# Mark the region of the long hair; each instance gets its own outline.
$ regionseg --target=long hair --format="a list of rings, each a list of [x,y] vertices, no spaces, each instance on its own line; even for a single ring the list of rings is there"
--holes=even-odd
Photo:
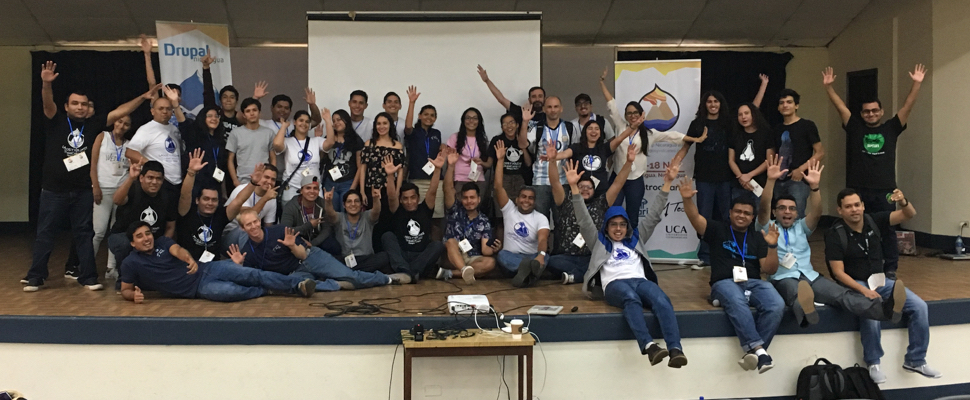
[[[344,122],[345,128],[343,132],[344,138],[344,145],[347,150],[357,150],[357,146],[361,146],[363,141],[355,130],[351,121],[349,113],[343,109],[338,109],[332,115],[337,116]]]
[[[477,116],[479,123],[475,133],[477,146],[479,154],[487,148],[488,141],[484,127],[484,122],[480,112],[477,108],[471,107],[462,112],[462,114],[459,132],[457,133],[456,144],[456,149],[461,155],[466,143],[467,133],[464,127],[464,121],[466,114],[473,113]]]
[[[648,128],[643,124],[638,125],[638,134],[641,140],[641,148],[640,150],[643,155],[648,155],[649,147],[649,136],[650,128]],[[633,107],[641,114],[645,113],[643,107],[636,101],[630,101],[624,110],[629,107]]]
[[[746,102],[738,105],[738,112],[743,107],[747,106],[750,111],[752,119],[752,123],[756,131],[767,132],[770,130],[770,126],[760,109],[751,102]],[[734,132],[737,135],[741,135],[746,133],[744,128],[735,117]]]
[[[377,127],[378,118],[379,119],[383,117],[388,121],[389,125],[388,132],[388,136],[391,140],[393,144],[397,143],[398,139],[396,130],[394,124],[394,122],[390,114],[386,112],[381,112],[374,118],[373,123],[373,127],[372,136],[370,140],[370,145],[375,147],[380,135],[378,132]]]
[[[605,140],[604,135],[605,133],[602,125],[595,119],[591,119],[583,126],[581,136],[581,142],[583,145],[583,149],[588,143],[587,130],[592,124],[596,124],[600,129],[601,133],[596,143],[597,147],[603,144]]]
[[[421,107],[414,125],[418,127],[422,127],[421,122],[420,114],[423,114],[423,112],[429,109],[435,112],[436,117],[437,116],[437,112],[436,108],[432,105],[428,104]],[[432,129],[433,125],[428,127],[428,129]]]
[[[697,111],[695,114],[695,120],[706,120],[709,116],[706,105],[707,99],[712,96],[719,101],[720,105],[717,120],[718,124],[723,128],[725,132],[728,132],[731,126],[731,116],[725,111],[730,109],[723,94],[715,90],[711,90],[703,93],[701,96]]]
[[[211,136],[213,138],[218,141],[221,146],[226,146],[225,132],[225,128],[221,121],[222,111],[218,106],[209,106],[203,108],[197,116],[194,123],[195,123],[198,130],[206,136],[208,136],[210,128],[206,125],[206,116],[208,112],[214,110],[221,119]]]

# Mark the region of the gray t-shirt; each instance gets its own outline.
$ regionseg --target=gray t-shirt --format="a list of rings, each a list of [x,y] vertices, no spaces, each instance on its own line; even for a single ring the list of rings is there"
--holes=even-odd
[[[356,256],[365,256],[374,254],[372,239],[373,229],[377,222],[376,220],[372,220],[370,211],[362,210],[360,217],[357,223],[350,223],[345,212],[338,212],[338,227],[339,231],[336,237],[342,248],[344,257],[353,254]]]
[[[248,183],[255,166],[259,163],[265,163],[269,162],[269,155],[272,151],[272,143],[275,132],[265,127],[261,126],[254,130],[249,129],[245,126],[240,126],[235,128],[230,132],[226,147],[227,150],[235,154],[236,162],[238,166],[236,170],[237,177],[241,184]]]

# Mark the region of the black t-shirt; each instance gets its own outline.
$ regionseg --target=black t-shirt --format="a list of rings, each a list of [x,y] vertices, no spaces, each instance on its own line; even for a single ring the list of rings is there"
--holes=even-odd
[[[505,175],[523,175],[530,169],[525,162],[525,151],[528,150],[519,148],[517,139],[508,139],[503,133],[491,139],[486,154],[487,159],[492,160],[497,160],[495,145],[501,140],[504,144],[506,148],[506,153],[503,163],[504,167],[503,171]]]
[[[542,124],[546,121],[546,116],[544,112],[540,109],[532,109],[535,113],[532,119],[528,123],[528,131]],[[509,107],[507,111],[520,126],[522,123],[522,107],[512,102],[511,101]]]
[[[152,252],[147,254],[134,250],[123,262],[120,272],[120,282],[136,285],[143,290],[157,291],[172,297],[189,298],[196,297],[199,280],[206,265],[201,263],[195,274],[187,274],[187,264],[171,254],[169,250],[175,243],[171,238],[165,237],[155,238],[155,246]]]
[[[424,172],[423,168],[427,163],[429,159],[435,159],[438,155],[441,144],[441,132],[432,127],[429,132],[417,125],[410,134],[406,134],[404,140],[407,151],[408,164],[407,166],[409,180],[420,179],[431,179],[430,175]]]
[[[430,235],[432,223],[433,209],[428,207],[422,197],[415,211],[407,211],[403,205],[399,205],[398,210],[392,215],[393,230],[403,251],[408,252],[420,252],[424,250],[430,241]]]
[[[251,239],[247,239],[240,251],[247,253],[243,265],[286,275],[293,272],[299,267],[301,260],[295,257],[287,246],[283,245],[277,241],[285,239],[285,225],[274,225],[264,228],[264,239],[259,243],[253,243]],[[295,243],[309,248],[311,246],[301,237],[297,236]]]
[[[143,191],[140,183],[136,181],[129,187],[127,203],[118,207],[116,222],[112,229],[112,233],[125,233],[130,224],[136,221],[143,221],[149,224],[153,235],[156,239],[164,235],[167,222],[177,220],[177,201],[169,199],[168,192],[162,188],[153,198]]]
[[[568,146],[573,151],[571,160],[579,161],[586,172],[585,176],[595,177],[598,182],[596,186],[594,196],[598,196],[605,193],[609,185],[609,171],[607,168],[607,161],[612,155],[609,143],[603,142],[591,150],[586,143],[578,143]]]
[[[780,156],[784,157],[781,164],[781,170],[789,169],[789,173],[782,179],[788,179],[791,175],[790,171],[797,168],[805,163],[814,155],[813,144],[821,142],[818,130],[814,122],[803,118],[789,125],[781,124],[775,127],[771,147]]]
[[[721,182],[730,181],[733,175],[728,163],[728,147],[730,143],[730,134],[717,120],[703,119],[696,119],[689,125],[687,136],[696,137],[702,137],[705,125],[708,129],[708,136],[704,142],[697,144],[694,157],[694,177],[697,181],[706,182]]]
[[[357,153],[363,149],[364,143],[359,137],[355,136],[353,141],[345,137],[343,142],[337,142],[329,151],[325,152],[326,156],[321,164],[321,173],[325,178],[326,181],[333,181],[332,176],[328,173],[331,168],[338,167],[342,175],[336,182],[345,182],[350,181],[356,177],[358,169],[357,158]],[[423,167],[424,163],[420,165]]]
[[[93,145],[99,133],[105,130],[107,121],[107,114],[93,116],[85,120],[79,120],[69,119],[65,113],[59,112],[51,119],[45,118],[44,130],[45,134],[45,154],[43,170],[42,188],[49,191],[62,192],[85,190],[89,191],[93,188],[90,176],[90,163]],[[69,171],[63,160],[84,152],[89,164]]]
[[[760,259],[767,257],[768,248],[762,234],[754,228],[754,223],[750,225],[745,233],[737,232],[728,224],[708,219],[705,233],[701,239],[710,245],[711,272],[710,284],[725,279],[733,279],[733,267],[742,265],[741,255],[744,251],[743,265],[746,269],[748,280],[761,280],[761,270]]]
[[[189,251],[193,258],[199,260],[203,253],[207,250],[215,255],[215,259],[221,259],[220,240],[224,228],[228,223],[224,205],[219,205],[212,216],[205,217],[201,215],[196,204],[192,204],[190,209],[185,216],[181,216],[177,219],[176,228],[176,235],[179,245]]]
[[[825,252],[826,262],[837,261],[843,261],[845,273],[854,279],[866,281],[871,274],[883,272],[883,254],[880,240],[875,236],[876,234],[867,224],[863,224],[862,232],[855,232],[845,224],[844,220],[839,219],[825,234]],[[890,211],[869,214],[880,231],[885,232],[890,226]],[[841,225],[846,234],[847,242],[847,248],[843,248],[840,237],[836,228]]]
[[[906,129],[897,116],[876,127],[869,127],[860,116],[853,115],[844,127],[847,134],[847,149],[846,182],[848,187],[872,189],[896,189],[895,175],[896,171],[895,163],[897,140],[899,135]]]
[[[195,186],[198,188],[204,185],[213,185],[220,186],[213,176],[216,166],[224,172],[228,171],[228,152],[226,148],[226,142],[224,138],[215,137],[206,131],[200,130],[197,124],[197,120],[187,119],[178,125],[181,137],[185,145],[185,152],[181,158],[182,162],[182,173],[186,172],[190,156],[194,150],[199,149],[203,151],[203,162],[207,164],[197,173]]]
[[[767,150],[769,146],[769,132],[762,130],[758,130],[752,133],[742,132],[734,134],[732,148],[736,154],[734,160],[742,174],[752,171],[763,164],[766,159]],[[766,185],[766,171],[752,178],[763,187]],[[735,186],[741,187],[735,178],[734,182]]]

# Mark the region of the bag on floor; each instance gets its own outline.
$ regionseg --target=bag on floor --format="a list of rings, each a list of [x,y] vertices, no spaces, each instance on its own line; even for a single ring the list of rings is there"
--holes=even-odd
[[[846,376],[849,395],[854,399],[863,399],[886,400],[877,384],[873,381],[867,368],[863,367],[856,363],[854,366],[843,370],[844,375]]]
[[[847,378],[841,367],[831,363],[826,358],[818,358],[814,364],[803,368],[799,374],[796,385],[796,400],[831,400],[846,399],[847,389]]]

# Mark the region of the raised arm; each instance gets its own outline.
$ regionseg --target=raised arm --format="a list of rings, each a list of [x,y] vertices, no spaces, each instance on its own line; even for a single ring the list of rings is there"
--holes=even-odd
[[[832,84],[835,80],[836,76],[833,69],[831,67],[827,67],[822,73],[823,81],[823,85],[830,100],[840,115],[843,125],[847,124],[851,117],[851,113],[844,102],[836,92],[832,86]]]
[[[700,213],[693,201],[693,196],[698,192],[692,188],[692,183],[691,178],[685,177],[679,181],[679,191],[682,197],[685,213],[697,233],[702,236],[706,233],[707,221]]]
[[[503,208],[509,201],[508,195],[504,187],[503,182],[504,168],[496,168],[493,181],[493,185],[495,190],[495,197],[499,208]],[[495,151],[498,165],[503,165],[506,152],[506,148],[502,140],[498,140],[495,147]],[[451,172],[451,168],[449,168],[449,172]]]
[[[252,195],[256,187],[257,182],[261,181],[264,169],[265,169],[265,164],[259,163],[254,166],[254,170],[251,176],[250,182],[248,183],[226,207],[226,213],[229,220],[235,219],[239,212],[241,211],[243,203]]]
[[[129,167],[129,176],[116,190],[113,196],[112,200],[114,204],[120,206],[126,204],[128,200],[128,194],[132,185],[137,183],[144,162],[132,162]]]
[[[405,121],[405,130],[404,128],[405,135],[409,135],[413,131],[414,117],[416,102],[420,95],[417,91],[414,85],[408,87],[407,93],[409,101],[408,106],[408,110],[406,114]]]
[[[571,197],[573,212],[576,218],[577,223],[580,228],[580,232],[585,242],[591,244],[598,240],[598,231],[600,227],[595,226],[588,209],[578,187],[578,182],[580,178],[585,172],[577,169],[566,169],[566,180],[570,184],[571,192]]]
[[[386,173],[386,180],[385,184],[388,195],[389,211],[394,214],[399,209],[399,187],[397,184],[397,180],[395,177],[395,173],[401,170],[402,165],[395,165],[392,156],[387,155],[382,162],[382,166]]]
[[[766,161],[767,165],[767,180],[761,196],[757,219],[757,223],[762,226],[767,225],[770,220],[770,209],[773,196],[773,191],[776,181],[787,174],[788,170],[781,170],[780,166],[783,159],[780,155],[773,154],[768,156]]]
[[[897,225],[910,219],[916,215],[916,211],[912,204],[906,199],[903,193],[899,189],[895,189],[889,198],[901,207],[899,210],[893,211],[890,215],[890,225]]]
[[[453,206],[456,200],[456,190],[454,183],[455,167],[460,156],[450,148],[445,149],[447,159],[448,167],[445,177],[444,188],[444,205],[448,210]]]
[[[173,108],[173,112],[176,118],[179,123],[185,122],[186,117],[180,106],[180,100],[178,92],[171,88],[167,84],[161,88],[166,98],[168,98],[171,103]]]
[[[332,225],[336,224],[338,220],[338,216],[333,206],[333,199],[335,187],[328,190],[324,190],[324,208],[327,222]]]
[[[380,189],[372,188],[372,196],[373,205],[371,211],[370,209],[372,221],[379,221],[381,210],[381,194]]]
[[[602,92],[606,101],[609,102],[615,99],[604,82],[608,74],[608,68],[605,68],[601,76],[599,81]]]
[[[546,146],[546,153],[550,160],[548,163],[549,176],[557,176],[559,169],[559,162],[560,158],[557,156],[556,143],[551,144]],[[561,205],[566,199],[566,193],[559,179],[550,179],[550,183],[555,205]],[[575,168],[575,164],[570,160],[566,162],[566,168]],[[496,181],[500,186],[501,182]]]
[[[310,111],[311,127],[319,126],[324,119],[320,110],[316,103],[315,92],[311,88],[307,87],[305,90],[305,95],[304,99],[307,103]],[[328,122],[327,127],[330,128],[330,124]],[[326,109],[324,112],[329,113]]]
[[[207,162],[202,162],[204,154],[203,149],[197,148],[189,154],[189,161],[186,174],[182,183],[178,207],[178,212],[180,216],[185,216],[189,211],[191,207],[193,190],[196,174],[207,165]]]
[[[654,199],[650,204],[646,217],[640,219],[638,227],[639,231],[639,239],[641,243],[646,243],[652,235],[655,229],[663,219],[663,215],[667,207],[669,194],[672,182],[676,179],[679,173],[679,164],[669,164],[664,175],[664,183]]]
[[[814,231],[822,214],[822,201],[820,191],[820,181],[821,173],[824,168],[820,163],[816,161],[809,168],[805,176],[804,180],[811,190],[808,200],[808,207],[805,218],[805,223],[810,230]]]
[[[124,116],[128,115],[134,111],[146,100],[152,99],[154,93],[161,89],[162,85],[158,84],[148,91],[126,103],[123,104],[108,114],[107,119],[107,126],[113,125],[115,121]]]
[[[214,59],[210,53],[200,58],[203,68],[202,72],[203,88],[203,101],[205,107],[217,107],[213,84],[213,80],[210,67],[214,60]],[[221,109],[219,114],[222,115]]]
[[[276,134],[273,139],[272,146],[273,151],[278,154],[285,152],[285,145],[286,133],[289,126],[290,125],[288,121],[282,121],[280,124],[280,128]]]
[[[620,171],[615,178],[614,181],[608,189],[606,193],[606,199],[608,204],[613,204],[621,192],[623,187],[627,181],[635,160],[639,148],[636,144],[628,146],[628,148],[626,161]]]
[[[446,162],[446,154],[440,150],[437,157],[433,160],[429,159],[435,167],[435,171],[431,174],[431,178],[425,198],[425,203],[428,208],[433,210],[435,206],[438,187],[440,183],[440,172]]]
[[[925,76],[926,70],[925,66],[921,64],[917,64],[913,72],[910,72],[909,75],[914,82],[902,108],[898,111],[897,115],[900,121],[901,125],[905,126],[908,122],[908,118],[916,101],[922,82]]]
[[[150,41],[143,33],[139,38],[139,44],[144,56],[146,75],[148,86],[150,88],[155,87],[157,83],[154,70],[151,59],[152,45]]]
[[[759,74],[759,78],[761,82],[759,89],[753,101],[752,102],[756,107],[760,107],[762,101],[769,81],[769,77],[764,74]]]
[[[268,83],[265,81],[257,81],[254,86],[254,90],[252,98],[258,100],[264,97],[268,94]]]
[[[517,144],[519,149],[521,149],[523,154],[525,165],[531,167],[533,161],[532,156],[528,150],[529,145],[528,130],[528,121],[532,120],[535,114],[531,104],[522,105],[522,121],[520,124],[519,130],[517,134]]]
[[[57,107],[53,98],[52,83],[60,73],[55,73],[56,68],[56,64],[51,61],[48,61],[42,65],[41,75],[42,83],[42,90],[43,108],[45,116],[49,119],[51,119],[56,115]]]
[[[491,93],[495,98],[506,110],[510,108],[510,102],[494,84],[489,78],[485,69],[478,64],[477,69],[479,74],[483,82],[485,82],[488,88]]]

